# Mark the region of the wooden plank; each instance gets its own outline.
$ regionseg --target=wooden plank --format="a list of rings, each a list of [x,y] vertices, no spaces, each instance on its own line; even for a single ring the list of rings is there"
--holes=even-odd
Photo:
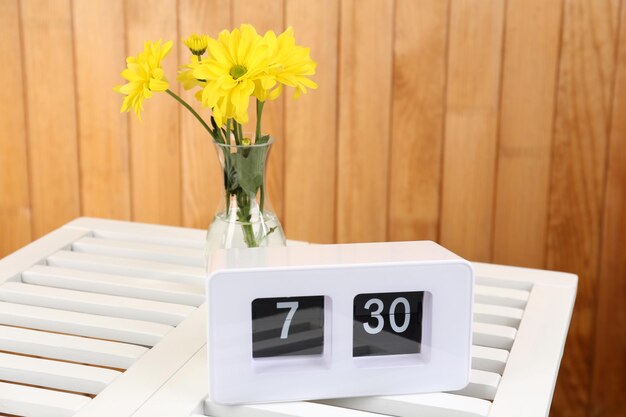
[[[200,249],[205,247],[206,231],[202,230],[168,226],[114,220],[83,217],[76,219],[64,226],[64,228],[77,229],[85,230],[93,234],[94,237],[144,243]]]
[[[592,2],[566,1],[564,6],[563,29],[550,184],[549,219],[547,234],[547,268],[572,272],[580,276],[578,296],[561,367],[559,381],[554,394],[553,407],[559,414],[574,417],[585,417],[591,400],[589,396],[592,375],[594,330],[597,295],[603,201],[605,184],[607,137],[609,133],[617,35],[619,1],[615,0],[601,0]]]
[[[626,144],[626,58],[626,8],[622,2],[619,41],[619,51],[616,64],[616,74],[608,159],[607,183],[604,201],[603,232],[601,246],[595,326],[593,367],[588,415],[592,416],[615,417],[626,415],[626,399],[622,388],[626,385],[626,331],[626,308],[622,299],[626,293],[626,257],[624,253],[626,230]]]
[[[451,2],[446,115],[440,239],[443,245],[469,259],[483,261],[490,260],[492,243],[492,225],[499,99],[502,39],[504,15],[504,1],[463,0]]]
[[[187,227],[207,229],[212,219],[219,200],[223,195],[223,179],[211,137],[195,118],[188,110],[181,109],[180,130],[182,167],[182,224]],[[230,27],[230,2],[226,0],[180,0],[178,7],[179,38],[185,38],[192,33],[205,33],[216,38],[218,33],[222,30]],[[186,91],[180,87],[181,97],[194,106],[201,116],[208,122],[210,118],[210,111],[201,108],[201,104],[194,98],[195,90]],[[178,62],[182,65],[188,62],[191,52],[177,39]]]
[[[507,350],[481,346],[472,346],[472,363],[471,365],[472,369],[482,370],[497,373],[501,375],[504,372],[505,366],[509,356],[509,352]]]
[[[519,325],[523,316],[524,309],[519,308],[488,304],[481,304],[475,300],[473,315],[474,321],[479,322],[504,325],[517,328]]]
[[[385,241],[387,236],[387,223],[388,163],[390,136],[390,115],[392,80],[393,21],[393,3],[370,0],[361,1],[345,0],[341,4],[339,92],[337,214],[337,242]]]
[[[148,349],[142,346],[88,338],[8,326],[0,326],[0,350],[3,351],[80,363],[123,369],[130,367],[139,357],[145,353]]]
[[[474,345],[481,346],[490,347],[507,350],[510,350],[514,342],[517,331],[515,328],[501,325],[490,324],[478,322],[474,322],[472,327],[473,333],[472,341]]]
[[[0,56],[10,57],[12,65],[5,65],[0,68],[0,77],[4,80],[3,87],[0,91],[0,112],[2,119],[0,126],[0,164],[2,171],[0,178],[0,210],[0,258],[30,242],[31,238],[31,217],[28,174],[28,159],[26,137],[24,89],[18,0],[0,2]]]
[[[149,346],[155,346],[173,327],[162,324],[127,319],[117,318],[25,305],[0,302],[0,324],[75,335]]]
[[[266,184],[270,201],[282,224],[285,225],[284,207],[285,167],[285,149],[290,138],[285,136],[284,123],[284,102],[287,94],[284,90],[280,97],[273,101],[266,103],[262,118],[262,129],[264,133],[270,134],[276,138],[269,157],[267,171]],[[259,34],[263,35],[267,30],[272,30],[278,35],[284,30],[284,0],[232,0],[232,27],[238,27],[243,23],[253,24]],[[249,123],[243,128],[244,132],[254,132],[256,120],[255,111],[255,101],[250,101],[250,116]]]
[[[38,237],[58,227],[80,214],[76,113],[73,60],[71,11],[69,0],[51,2],[42,0],[25,0],[20,2],[23,35],[22,44],[28,46],[23,49],[28,117],[27,121],[33,237]],[[54,45],[54,53],[42,53],[42,45]],[[41,77],[45,68],[45,82]]]
[[[560,38],[562,0],[509,0],[507,3],[504,54],[503,58],[499,148],[497,158],[497,177],[494,227],[493,262],[541,268],[545,266],[545,253],[550,173],[550,163]]]
[[[74,38],[78,114],[80,175],[82,214],[109,218],[130,219],[130,189],[128,135],[127,119],[119,114],[121,99],[119,95],[111,94],[112,86],[125,83],[119,74],[124,66],[125,58],[125,40],[124,33],[123,0],[97,0],[88,2],[73,2]]]
[[[52,417],[71,417],[79,410],[89,402],[90,398],[86,396],[26,386],[0,382],[0,412],[18,415],[30,416],[41,415]]]
[[[434,393],[430,394],[421,394],[390,396],[379,396],[322,400],[325,404],[378,413],[400,417],[426,416],[439,417],[475,417],[488,416],[491,405],[489,401],[481,399],[446,393]]]
[[[100,254],[135,259],[153,260],[162,262],[173,263],[190,266],[205,267],[204,251],[197,249],[182,248],[175,246],[167,246],[156,244],[133,242],[119,240],[85,237],[72,243],[72,251]]]
[[[389,240],[437,240],[439,227],[441,172],[443,137],[448,17],[450,2],[438,0],[398,0],[396,4],[395,21],[393,99],[391,158],[389,185],[390,189],[389,208]]]
[[[475,286],[474,301],[477,303],[496,305],[521,309],[525,307],[529,296],[529,292],[524,290],[510,289],[488,286],[477,284]]]
[[[80,291],[131,297],[193,306],[197,307],[204,302],[204,287],[160,280],[140,278],[96,272],[39,265],[35,265],[21,274],[22,282],[52,287],[70,289]]]
[[[318,64],[316,75],[312,77],[320,87],[297,100],[292,99],[290,90],[285,107],[285,139],[286,143],[285,168],[285,227],[291,238],[300,239],[318,243],[333,243],[335,239],[335,218],[337,119],[337,51],[339,31],[339,2],[332,0],[326,0],[315,2],[304,2],[296,0],[288,0],[286,4],[286,26],[293,26],[297,42],[311,48],[311,56]]]
[[[0,370],[3,380],[24,384],[34,385],[73,392],[92,394],[98,394],[121,373],[115,370],[39,358],[4,353],[0,352]]]
[[[46,264],[52,266],[73,269],[85,270],[100,273],[107,273],[132,276],[142,278],[155,279],[187,284],[192,284],[198,287],[204,286],[206,278],[206,273],[204,268],[192,267],[162,262],[158,262],[135,259],[121,258],[110,256],[69,251],[62,250],[56,253],[46,259]]]
[[[165,93],[156,94],[144,104],[145,110],[142,114],[143,122],[139,122],[134,114],[130,114],[131,188],[132,219],[138,221],[176,225],[180,224],[181,218],[180,153],[179,104]],[[163,70],[169,81],[171,91],[178,92],[178,84],[175,80],[178,63],[176,52],[178,47],[177,15],[176,0],[130,0],[125,3],[127,42],[127,55],[134,55],[143,50],[144,41],[171,40],[177,44],[163,62]]]
[[[44,307],[48,308],[85,313],[103,316],[124,318],[177,326],[189,314],[193,311],[195,307],[170,303],[148,300],[78,291],[13,282],[9,282],[0,286],[0,300],[5,302]]]
[[[492,406],[490,417],[510,417],[547,416],[561,358],[576,294],[576,277],[571,277],[566,285],[539,284],[534,286],[514,343],[507,361],[503,376],[498,387],[497,397]],[[570,416],[562,408],[558,410],[553,407],[556,416]],[[546,271],[547,275],[557,275]]]

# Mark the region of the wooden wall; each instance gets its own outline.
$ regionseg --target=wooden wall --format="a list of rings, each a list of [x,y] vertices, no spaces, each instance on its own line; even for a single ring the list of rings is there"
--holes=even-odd
[[[205,228],[217,204],[220,180],[212,145],[193,119],[164,93],[147,102],[143,123],[119,113],[121,98],[111,90],[119,82],[125,56],[140,51],[144,39],[179,39],[193,31],[212,33],[248,21],[262,31],[293,25],[299,42],[310,46],[319,66],[315,79],[321,88],[294,102],[290,96],[269,104],[264,126],[277,137],[269,174],[271,198],[289,237],[317,242],[336,242],[432,239],[473,260],[570,271],[580,275],[579,295],[552,408],[552,416],[626,416],[626,245],[626,7],[614,0],[0,0],[0,151],[0,256],[8,253],[77,216],[97,216]],[[164,64],[171,81],[178,65],[189,55],[179,42]]]

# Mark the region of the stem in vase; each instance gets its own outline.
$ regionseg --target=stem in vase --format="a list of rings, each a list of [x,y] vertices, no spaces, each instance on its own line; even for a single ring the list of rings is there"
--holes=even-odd
[[[248,248],[254,247],[258,247],[252,226],[253,225],[247,224],[242,224],[242,228],[244,236],[244,240]]]

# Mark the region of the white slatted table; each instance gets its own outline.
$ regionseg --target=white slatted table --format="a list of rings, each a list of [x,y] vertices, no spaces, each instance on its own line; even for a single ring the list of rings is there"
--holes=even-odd
[[[46,417],[66,416],[89,417],[192,417],[208,416],[221,417],[421,416],[430,417],[528,417],[547,416],[576,292],[577,278],[570,274],[475,263],[476,281],[471,383],[465,389],[455,393],[339,399],[323,401],[230,407],[217,405],[207,399],[203,252],[205,231],[98,219],[80,218],[0,261],[0,414]]]

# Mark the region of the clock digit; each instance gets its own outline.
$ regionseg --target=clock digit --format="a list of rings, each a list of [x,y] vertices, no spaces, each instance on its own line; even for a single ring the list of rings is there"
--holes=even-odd
[[[354,297],[353,306],[353,357],[392,355],[415,354],[420,353],[421,347],[424,292],[414,291],[404,291],[406,292],[370,293],[358,294]]]
[[[393,330],[397,333],[402,333],[407,330],[410,323],[410,305],[408,300],[404,297],[400,297],[395,299],[392,303],[390,307],[390,323]],[[404,320],[401,326],[397,325],[395,312],[396,306],[401,303],[404,307]]]
[[[296,296],[286,297],[260,298],[253,300],[251,304],[252,332],[252,358],[260,358],[317,355],[323,354],[324,344],[324,296]]]
[[[376,319],[377,323],[376,327],[372,327],[368,322],[364,323],[363,326],[365,330],[368,334],[377,334],[381,332],[384,326],[384,320],[380,313],[383,311],[384,305],[380,299],[374,298],[366,301],[364,308],[369,310],[373,303],[378,307],[376,311],[371,312],[371,317]]]
[[[295,302],[279,302],[275,305],[277,309],[290,309],[283,324],[280,339],[287,339],[291,322],[292,319],[295,313],[298,308],[299,304],[296,300]]]

